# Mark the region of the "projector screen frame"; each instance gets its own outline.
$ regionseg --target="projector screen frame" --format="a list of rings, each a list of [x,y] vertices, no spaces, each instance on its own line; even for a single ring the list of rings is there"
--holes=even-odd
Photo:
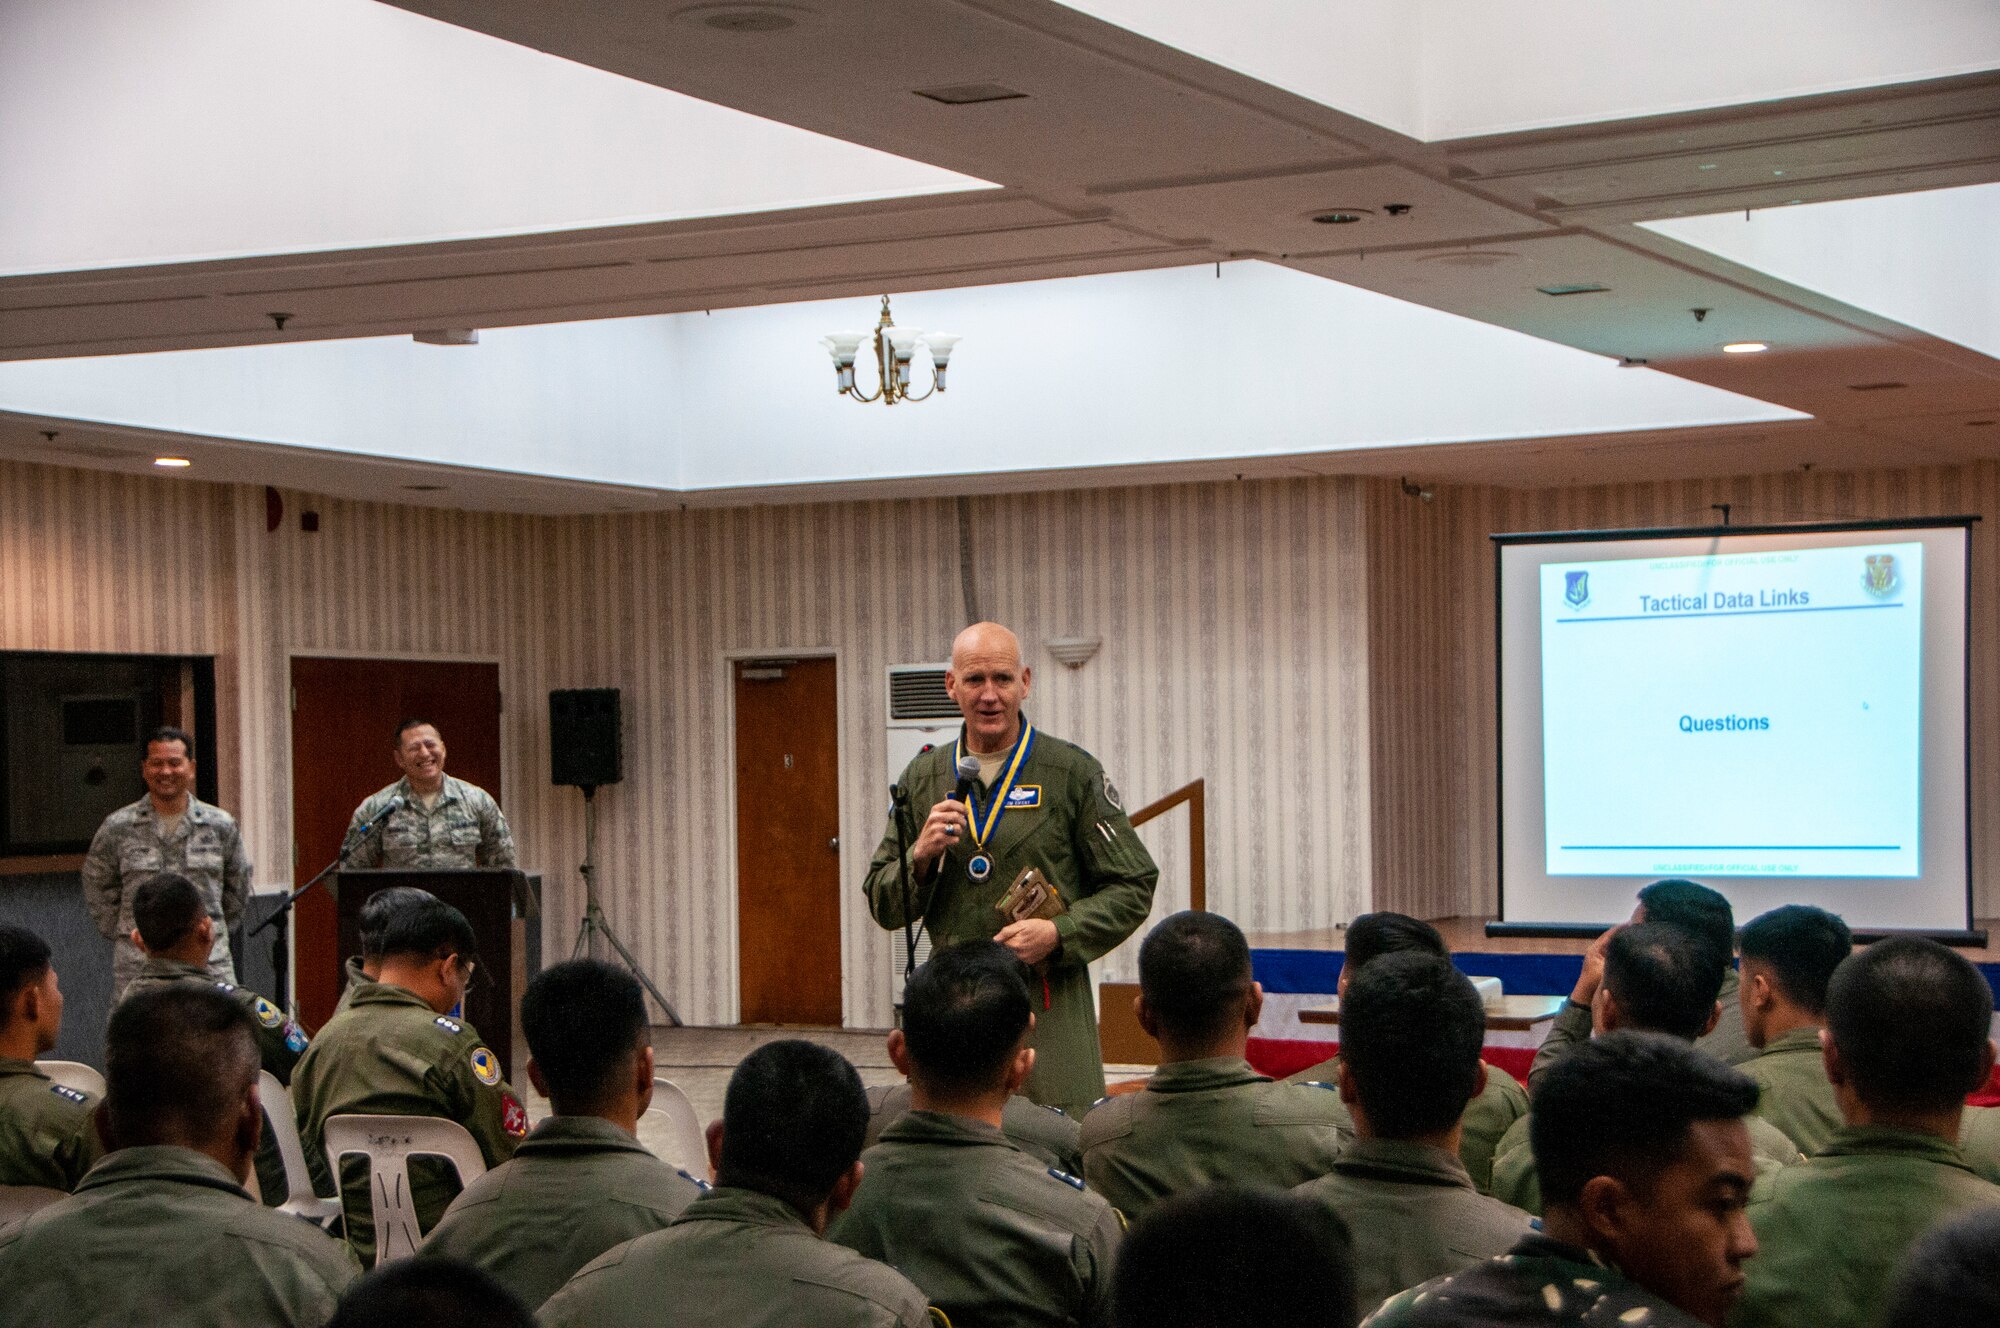
[[[1501,611],[1504,582],[1503,559],[1507,546],[1530,544],[1577,544],[1666,539],[1866,533],[1887,531],[1960,529],[1965,541],[1962,641],[1965,700],[1961,714],[1964,806],[1964,928],[1855,929],[1855,939],[1863,944],[1892,935],[1917,935],[1959,947],[1985,947],[1988,931],[1973,926],[1975,893],[1972,835],[1973,783],[1971,718],[1972,638],[1972,526],[1983,518],[1976,513],[1926,518],[1892,518],[1729,525],[1726,507],[1724,524],[1686,527],[1617,528],[1544,532],[1520,531],[1488,534],[1493,547],[1495,676],[1495,843],[1496,899],[1501,916],[1484,924],[1488,937],[1593,939],[1616,924],[1506,921],[1505,715],[1506,697],[1503,656],[1506,628]]]

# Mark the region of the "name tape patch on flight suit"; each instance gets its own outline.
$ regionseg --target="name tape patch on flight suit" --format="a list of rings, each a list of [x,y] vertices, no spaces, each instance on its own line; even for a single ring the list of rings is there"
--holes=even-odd
[[[1040,801],[1041,787],[1037,785],[1017,785],[1009,790],[1005,797],[1005,805],[1009,808],[1032,808],[1039,807]]]
[[[470,1056],[470,1061],[473,1071],[480,1082],[489,1087],[497,1085],[502,1077],[497,1057],[487,1048],[482,1046],[475,1049]]]

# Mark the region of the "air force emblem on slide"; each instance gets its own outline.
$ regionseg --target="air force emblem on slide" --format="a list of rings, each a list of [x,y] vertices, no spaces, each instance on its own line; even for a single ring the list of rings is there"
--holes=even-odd
[[[1565,575],[1565,602],[1575,609],[1580,609],[1589,603],[1588,571],[1567,571]]]
[[[1863,588],[1869,595],[1882,599],[1891,598],[1901,588],[1895,555],[1883,553],[1864,556],[1864,567]]]

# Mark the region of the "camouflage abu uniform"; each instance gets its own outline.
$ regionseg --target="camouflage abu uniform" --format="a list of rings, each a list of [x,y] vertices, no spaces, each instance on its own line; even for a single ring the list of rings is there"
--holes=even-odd
[[[358,990],[348,1008],[324,1026],[294,1071],[292,1094],[305,1151],[324,1160],[323,1131],[328,1117],[345,1114],[379,1114],[440,1117],[462,1124],[474,1138],[489,1169],[511,1158],[528,1129],[526,1109],[504,1079],[497,1059],[470,1024],[436,1013],[420,997],[402,987],[378,982]],[[410,1161],[411,1199],[423,1231],[432,1229],[461,1188],[448,1162],[420,1157]],[[370,1187],[365,1159],[349,1158],[341,1169],[342,1202],[349,1219],[348,1242],[366,1264],[374,1262],[373,1224],[362,1217],[369,1209]]]
[[[1069,911],[1054,920],[1060,943],[1046,961],[1046,996],[1036,1002],[1036,1025],[1029,1038],[1039,1055],[1022,1093],[1036,1102],[1060,1107],[1078,1120],[1104,1092],[1105,1084],[1087,964],[1125,941],[1148,917],[1159,870],[1134,831],[1100,763],[1081,748],[1034,729],[1022,714],[1023,742],[1032,736],[997,826],[983,851],[967,833],[947,849],[927,881],[912,875],[914,906],[937,948],[993,937],[1006,923],[994,906],[1024,866],[1036,866],[1060,892]],[[943,744],[914,758],[901,777],[911,799],[912,829],[920,828],[933,806],[956,791],[955,748]],[[894,930],[906,922],[893,822],[871,862],[865,885],[871,913],[880,926]],[[967,864],[982,851],[992,858],[992,871],[982,883],[971,880]]]
[[[256,1024],[261,1066],[285,1086],[290,1086],[292,1074],[309,1041],[303,1029],[270,1001],[244,987],[212,977],[203,967],[150,955],[126,989],[125,1000],[148,988],[191,983],[216,987],[245,1008]],[[277,1207],[289,1198],[288,1180],[274,1134],[267,1128],[259,1143],[255,1161],[257,1180],[266,1206]],[[312,1167],[315,1188],[330,1187],[330,1176],[317,1167]],[[309,1156],[309,1166],[318,1159]]]
[[[82,869],[83,899],[98,932],[114,942],[113,999],[115,1003],[146,958],[129,937],[135,925],[130,907],[138,886],[161,872],[177,872],[195,885],[217,927],[207,970],[218,979],[235,980],[227,933],[238,923],[250,891],[252,870],[236,821],[227,813],[188,794],[187,809],[170,837],[147,795],[108,815],[95,834]]]
[[[516,866],[515,846],[505,816],[492,796],[478,786],[446,775],[434,806],[426,810],[406,777],[363,800],[350,822],[349,834],[378,815],[391,798],[400,796],[405,802],[381,828],[366,835],[348,857],[347,865],[356,868],[426,869],[509,868]]]
[[[69,1191],[105,1152],[93,1123],[97,1097],[53,1082],[28,1061],[0,1057],[0,1185],[41,1187]]]
[[[351,1253],[307,1222],[257,1206],[221,1162],[195,1151],[171,1145],[121,1149],[94,1168],[71,1196],[42,1209],[0,1236],[0,1320],[8,1324],[195,1324],[314,1328],[330,1319],[340,1293],[360,1272]]]

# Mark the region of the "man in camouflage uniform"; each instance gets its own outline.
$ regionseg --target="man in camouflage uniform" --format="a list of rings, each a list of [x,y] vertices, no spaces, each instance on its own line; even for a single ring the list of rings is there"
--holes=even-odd
[[[1738,1067],[1761,1088],[1758,1115],[1778,1127],[1809,1157],[1828,1143],[1843,1124],[1836,1096],[1825,1070],[1821,1039],[1827,984],[1853,948],[1850,930],[1840,917],[1810,905],[1788,905],[1755,917],[1742,931],[1742,1018],[1747,1039],[1760,1053]]]
[[[1330,1171],[1352,1130],[1336,1094],[1320,1084],[1277,1084],[1253,1071],[1244,1056],[1248,1032],[1260,1015],[1264,993],[1252,977],[1250,952],[1241,930],[1220,914],[1188,911],[1167,917],[1149,933],[1140,951],[1139,1023],[1160,1044],[1161,1062],[1144,1091],[1104,1099],[1082,1122],[1085,1180],[1132,1221],[1172,1194],[1222,1182],[1288,1189]]]
[[[1644,1328],[1723,1328],[1743,1284],[1743,1263],[1759,1250],[1743,1210],[1753,1173],[1744,1115],[1755,1105],[1756,1087],[1739,1073],[1677,1039],[1646,1033],[1616,1032],[1582,1043],[1549,1070],[1536,1090],[1532,1143],[1544,1180],[1547,1211],[1540,1231],[1529,1233],[1504,1254],[1398,1294],[1374,1314],[1370,1328],[1561,1328],[1565,1325]]]
[[[1598,1035],[1622,1029],[1667,1035],[1687,1042],[1703,1055],[1698,1039],[1721,1015],[1716,994],[1721,978],[1709,941],[1671,923],[1645,922],[1623,926],[1610,935],[1605,950],[1603,980],[1595,1002],[1595,1028]],[[1531,1147],[1533,1111],[1512,1127],[1496,1149],[1492,1193],[1501,1200],[1538,1215],[1543,1209],[1536,1154]],[[1803,1161],[1801,1151],[1778,1127],[1754,1114],[1744,1122],[1759,1175]]]
[[[114,1010],[107,1033],[108,1121],[118,1149],[92,1170],[75,1192],[0,1236],[0,1315],[8,1324],[247,1324],[315,1328],[328,1320],[343,1289],[360,1274],[352,1255],[309,1223],[257,1206],[244,1188],[261,1125],[253,1022],[242,1006],[212,987],[169,983],[134,995]]]
[[[904,901],[893,821],[871,862],[865,885],[872,916],[888,930],[920,918],[939,949],[976,939],[995,938],[1036,970],[1035,1068],[1024,1089],[1027,1097],[1079,1117],[1105,1089],[1087,964],[1129,938],[1149,915],[1158,869],[1136,835],[1103,768],[1084,750],[1034,729],[1020,711],[1032,678],[1014,634],[996,623],[979,623],[958,634],[945,684],[966,719],[957,743],[919,754],[901,776],[918,828],[907,857],[914,898]],[[1067,908],[1060,916],[1007,922],[995,908],[1021,870],[1035,866],[1060,893]],[[957,762],[964,755],[980,763],[968,803],[957,800]]]
[[[149,737],[142,769],[148,795],[109,815],[94,835],[82,869],[83,901],[100,933],[114,942],[113,1003],[144,961],[132,940],[131,898],[142,883],[162,871],[174,871],[192,881],[202,893],[207,912],[218,922],[207,968],[217,979],[235,980],[227,933],[238,923],[251,888],[251,868],[237,824],[229,814],[192,796],[195,771],[191,739],[181,729],[161,728]]]
[[[349,867],[406,869],[509,868],[516,865],[515,850],[509,826],[496,801],[484,789],[444,774],[446,749],[437,728],[426,720],[407,720],[395,734],[394,758],[404,777],[361,802],[350,822],[347,863]],[[402,801],[380,826],[372,825],[395,798]]]
[[[476,964],[471,926],[457,909],[435,899],[396,910],[384,935],[380,980],[364,988],[320,1032],[294,1071],[293,1094],[302,1139],[309,1153],[323,1151],[324,1124],[330,1116],[352,1114],[436,1116],[462,1124],[476,1140],[489,1169],[509,1159],[529,1129],[526,1108],[504,1080],[498,1059],[472,1026],[443,1013],[462,1003]],[[348,1242],[365,1263],[373,1264],[375,1241],[369,1210],[370,1187],[365,1159],[349,1157],[339,1168],[342,1204],[348,1219]],[[447,1162],[421,1157],[410,1161],[412,1203],[423,1231],[434,1227],[461,1186]]]
[[[1345,1219],[1353,1236],[1357,1308],[1365,1314],[1404,1289],[1505,1252],[1530,1231],[1530,1215],[1476,1190],[1458,1155],[1458,1124],[1481,1079],[1491,1072],[1480,1057],[1485,1035],[1485,1009],[1472,983],[1446,959],[1417,951],[1377,957],[1349,984],[1342,1001],[1343,1058],[1339,1093],[1352,1112],[1357,1135],[1330,1173],[1293,1191]]]
[[[829,1239],[900,1269],[952,1323],[988,1325],[1101,1325],[1108,1322],[1110,1268],[1122,1225],[1116,1212],[1078,1178],[1056,1171],[1010,1144],[998,1125],[1006,1098],[1026,1079],[1036,1055],[1026,1042],[1033,1020],[1025,968],[1003,945],[982,939],[939,951],[909,980],[903,1027],[889,1034],[890,1058],[911,1082],[913,1108],[864,1156],[866,1171],[849,1207],[829,1230]]]
[[[156,987],[187,983],[218,989],[242,1005],[255,1021],[262,1068],[288,1088],[294,1068],[310,1041],[303,1030],[274,1004],[249,989],[211,976],[204,965],[212,940],[213,920],[205,914],[199,892],[185,877],[164,872],[140,886],[133,899],[134,942],[147,957],[126,990],[124,999]],[[265,1205],[277,1208],[289,1198],[288,1180],[274,1134],[267,1128],[256,1152],[256,1174]],[[330,1185],[330,1178],[322,1173],[313,1175],[316,1186]]]
[[[859,1156],[868,1108],[857,1073],[838,1053],[805,1041],[786,1040],[768,1043],[744,1058],[729,1079],[722,1120],[708,1127],[708,1150],[718,1185],[694,1201],[668,1229],[618,1245],[587,1266],[542,1307],[543,1328],[593,1328],[605,1324],[709,1323],[748,1328],[928,1328],[930,1318],[922,1292],[895,1269],[822,1239],[828,1223],[848,1205],[862,1176]]]
[[[49,947],[37,936],[23,928],[0,924],[0,1185],[37,1187],[67,1191],[73,1189],[104,1151],[93,1120],[96,1097],[53,1081],[36,1069],[35,1059],[56,1045],[61,1027],[63,1000]]]
[[[531,1053],[527,1073],[555,1110],[520,1145],[513,1159],[475,1179],[452,1204],[423,1247],[422,1256],[460,1259],[483,1269],[531,1308],[538,1308],[582,1267],[617,1244],[663,1229],[709,1186],[653,1156],[637,1138],[638,1123],[653,1095],[654,1058],[640,984],[627,972],[600,962],[579,958],[542,971],[530,981],[521,1001],[521,1022]]]
[[[2000,1206],[2000,1188],[1976,1176],[1956,1146],[1966,1094],[1986,1082],[1994,1061],[1991,989],[1972,963],[1930,940],[1901,936],[1876,942],[1843,961],[1827,987],[1825,1066],[1846,1125],[1806,1163],[1758,1180],[1748,1211],[1762,1251],[1753,1263],[1736,1322],[1743,1328],[1866,1328],[1879,1322],[1897,1268],[1914,1242],[1937,1224],[1973,1209]]]
[[[1462,1117],[1458,1154],[1477,1190],[1489,1193],[1496,1146],[1509,1129],[1529,1111],[1528,1095],[1517,1080],[1507,1073],[1488,1073],[1477,1095],[1468,1104]],[[1450,951],[1441,934],[1430,923],[1394,912],[1380,911],[1356,916],[1346,928],[1342,966],[1337,981],[1337,994],[1343,996],[1351,980],[1370,962],[1386,954],[1413,951],[1450,960]],[[1342,1057],[1337,1055],[1286,1077],[1286,1083],[1314,1082],[1337,1085]],[[1352,1133],[1350,1121],[1344,1127]]]

